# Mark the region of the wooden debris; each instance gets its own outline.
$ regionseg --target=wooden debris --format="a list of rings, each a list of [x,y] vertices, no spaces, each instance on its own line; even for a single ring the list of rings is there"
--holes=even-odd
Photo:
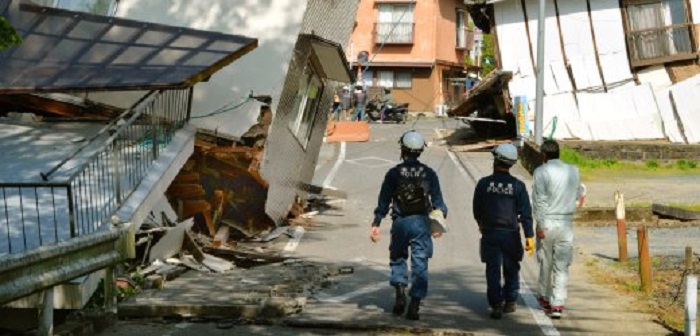
[[[203,187],[199,184],[172,184],[168,189],[168,193],[171,197],[175,197],[184,200],[191,200],[200,198],[206,195]]]
[[[281,262],[289,258],[278,254],[268,253],[261,253],[250,251],[237,250],[220,248],[215,248],[205,247],[204,251],[213,255],[228,259],[244,259],[254,261],[259,261],[269,263]]]
[[[159,259],[164,260],[180,252],[182,248],[185,234],[185,232],[189,230],[194,222],[191,218],[187,220],[179,223],[177,227],[168,230],[164,236],[154,244],[149,254],[149,261],[153,261]]]
[[[232,269],[236,266],[234,264],[226,260],[209,254],[204,254],[204,260],[202,264],[213,271],[218,273],[222,273]]]
[[[187,230],[184,237],[182,249],[189,252],[194,258],[196,260],[201,263],[204,259],[204,253],[201,248],[196,242],[193,236],[191,231]]]
[[[214,246],[219,247],[226,244],[229,238],[229,227],[225,225],[220,227],[215,236],[213,242]]]

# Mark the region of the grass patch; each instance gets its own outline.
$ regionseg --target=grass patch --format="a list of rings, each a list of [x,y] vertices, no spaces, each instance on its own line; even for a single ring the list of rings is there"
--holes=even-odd
[[[639,264],[637,259],[631,259],[624,263],[597,258],[593,261],[587,260],[585,264],[595,282],[610,287],[616,291],[634,298],[632,308],[637,310],[655,315],[663,325],[677,332],[684,330],[684,277],[686,273],[683,268],[683,261],[681,257],[667,256],[656,256],[651,259],[652,269],[652,293],[648,294],[642,291],[639,276]]]
[[[609,177],[611,175],[619,175],[640,177],[663,176],[677,175],[700,174],[700,169],[697,161],[691,160],[678,160],[674,162],[664,163],[657,160],[648,160],[644,162],[623,161],[614,159],[597,159],[588,157],[570,148],[562,146],[560,149],[560,157],[562,161],[578,166],[581,173],[582,179],[587,180]]]
[[[700,204],[686,204],[670,203],[669,206],[682,209],[684,210],[691,211],[700,212]]]

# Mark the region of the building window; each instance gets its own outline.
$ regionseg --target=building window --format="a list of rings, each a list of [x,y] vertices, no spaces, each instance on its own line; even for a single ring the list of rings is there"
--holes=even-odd
[[[300,142],[305,149],[310,138],[314,123],[318,106],[323,92],[323,83],[311,64],[308,62],[299,81],[299,86],[292,111],[293,115],[289,123],[289,127],[292,132]]]
[[[414,16],[413,14],[414,4],[378,4],[378,13],[379,11],[378,22],[375,28],[375,43],[380,44],[412,44],[414,33]]]
[[[631,56],[632,66],[644,66],[669,62],[679,60],[695,58],[692,42],[692,24],[686,11],[684,0],[625,0],[624,9],[627,19],[627,29],[626,34]]]
[[[395,79],[395,83],[394,87],[397,88],[411,88],[412,86],[412,73],[409,71],[397,71],[396,74]]]
[[[377,85],[383,87],[388,88],[392,88],[394,85],[394,72],[392,71],[378,71],[378,78]]]
[[[389,88],[412,88],[412,73],[409,71],[400,71],[382,70],[377,72],[378,76],[377,81],[377,85],[382,87]]]
[[[114,16],[119,0],[32,0],[36,3],[43,6],[82,12],[106,16]]]
[[[457,10],[456,15],[456,49],[467,49],[467,40],[468,36],[467,19],[466,12],[461,10]]]

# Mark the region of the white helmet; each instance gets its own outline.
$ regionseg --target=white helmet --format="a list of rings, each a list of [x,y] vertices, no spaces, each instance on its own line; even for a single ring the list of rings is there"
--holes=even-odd
[[[501,144],[494,148],[492,152],[494,159],[502,162],[510,166],[514,165],[517,161],[518,157],[518,151],[516,147],[510,143],[505,144]]]
[[[410,131],[405,132],[400,139],[399,143],[401,146],[402,150],[407,150],[411,152],[417,153],[421,153],[426,145],[425,141],[422,135],[417,132],[413,130],[408,130]]]

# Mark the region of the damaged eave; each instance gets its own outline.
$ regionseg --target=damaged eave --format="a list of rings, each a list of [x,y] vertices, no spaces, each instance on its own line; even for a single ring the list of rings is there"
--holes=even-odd
[[[477,103],[477,101],[487,94],[495,95],[501,93],[513,76],[512,72],[510,71],[495,70],[488,74],[483,80],[478,83],[470,90],[468,95],[465,99],[461,101],[457,107],[453,109],[452,113],[458,116],[465,116],[472,111]]]
[[[315,35],[302,34],[302,36],[309,38],[311,41],[313,52],[321,67],[325,78],[331,80],[343,83],[350,83],[354,82],[354,77],[351,73],[349,63],[341,46],[334,42],[322,38]]]
[[[206,79],[221,69],[259,46],[257,39],[244,36],[150,23],[120,18],[108,17],[39,6],[25,0],[10,0],[10,4],[0,13],[14,26],[24,42],[19,46],[0,52],[0,94],[36,93],[41,92],[78,92],[152,90],[186,88]]]
[[[106,120],[111,119],[121,114],[125,110],[109,105],[95,102],[70,95],[54,93],[50,94],[40,94],[0,94],[0,111],[20,110],[30,112],[46,112],[61,117],[69,118],[92,119],[102,119]]]

